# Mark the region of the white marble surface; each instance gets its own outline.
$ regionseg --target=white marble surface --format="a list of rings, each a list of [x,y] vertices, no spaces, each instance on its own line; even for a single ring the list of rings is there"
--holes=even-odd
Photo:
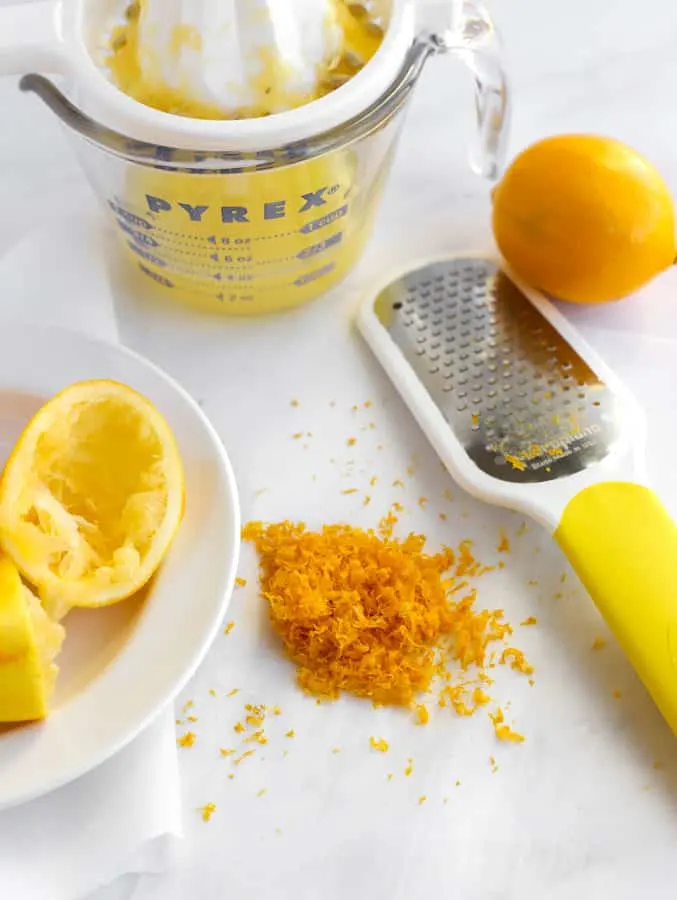
[[[439,717],[426,729],[416,729],[399,715],[346,701],[320,709],[297,694],[289,668],[271,651],[254,585],[255,561],[246,553],[242,571],[250,583],[233,601],[234,632],[218,642],[186,696],[198,706],[197,746],[181,753],[185,839],[173,870],[159,879],[123,879],[96,900],[211,900],[385,898],[441,896],[464,900],[673,898],[677,866],[677,765],[673,741],[617,650],[591,655],[590,641],[604,629],[550,541],[531,527],[501,575],[481,586],[480,603],[505,606],[511,621],[535,613],[541,623],[519,639],[537,669],[535,689],[507,677],[499,690],[528,741],[516,748],[496,747],[484,716],[469,721]],[[360,286],[395,258],[490,247],[487,187],[467,172],[463,141],[471,120],[469,85],[462,68],[435,60],[425,72],[414,99],[374,239],[360,269],[334,295],[300,312],[263,322],[229,322],[140,305],[106,282],[106,269],[85,237],[99,226],[94,204],[64,136],[46,109],[0,82],[0,106],[6,126],[0,133],[0,253],[42,226],[72,235],[71,252],[36,262],[48,275],[36,290],[80,290],[95,303],[98,291],[113,290],[122,339],[176,375],[204,405],[229,448],[241,489],[244,517],[370,521],[369,513],[339,490],[346,484],[330,461],[356,427],[351,405],[372,399],[382,454],[368,432],[357,432],[356,472],[382,476],[371,507],[380,511],[394,498],[387,485],[418,457],[407,495],[413,508],[406,523],[427,532],[432,544],[471,535],[490,558],[500,525],[514,534],[520,520],[456,494],[446,526],[436,518],[448,478],[352,328],[351,319]],[[504,37],[514,89],[513,152],[546,133],[580,130],[603,132],[628,141],[652,159],[677,193],[677,107],[670,90],[677,81],[677,7],[665,0],[641,8],[629,0],[536,4],[529,0],[494,0],[492,7]],[[631,300],[601,309],[566,310],[632,385],[650,412],[651,472],[673,513],[677,513],[677,482],[671,450],[677,434],[671,386],[677,378],[677,274],[672,271]],[[231,741],[232,727],[246,700],[281,704],[281,724],[298,732],[292,747],[273,726],[266,755],[228,779],[217,749]],[[389,755],[369,754],[368,736],[384,734],[392,741]],[[315,437],[306,452],[289,436],[304,428]],[[86,255],[87,276],[77,289],[69,275]],[[213,800],[218,811],[207,826],[195,808]],[[215,701],[207,691],[243,688],[237,699]],[[415,757],[415,776],[402,778],[406,757]],[[422,493],[432,499],[426,514],[414,502]],[[492,775],[487,758],[494,754],[501,768]]]

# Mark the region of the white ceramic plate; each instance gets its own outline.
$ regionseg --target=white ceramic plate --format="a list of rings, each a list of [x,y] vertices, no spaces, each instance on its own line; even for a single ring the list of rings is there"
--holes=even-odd
[[[99,377],[126,383],[148,397],[166,417],[178,441],[186,474],[186,509],[180,531],[163,566],[146,594],[104,610],[74,611],[66,618],[67,637],[59,662],[61,670],[51,716],[43,723],[11,728],[0,726],[0,808],[16,805],[58,788],[97,766],[132,740],[180,691],[200,664],[220,626],[232,593],[239,551],[240,527],[237,492],[231,467],[218,435],[190,397],[160,370],[127,350],[66,331],[25,325],[3,325],[0,329],[0,462],[4,462],[26,421],[46,399],[73,382]]]

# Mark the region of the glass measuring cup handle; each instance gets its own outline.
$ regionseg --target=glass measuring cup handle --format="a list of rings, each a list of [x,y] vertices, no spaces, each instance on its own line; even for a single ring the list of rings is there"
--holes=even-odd
[[[451,54],[463,62],[474,75],[477,128],[470,150],[470,164],[473,171],[491,180],[499,178],[505,160],[510,116],[510,93],[507,77],[502,64],[502,53],[499,38],[492,20],[482,3],[477,0],[445,0],[444,4],[437,4],[434,14],[438,20],[442,17],[440,26],[422,35],[436,54]]]

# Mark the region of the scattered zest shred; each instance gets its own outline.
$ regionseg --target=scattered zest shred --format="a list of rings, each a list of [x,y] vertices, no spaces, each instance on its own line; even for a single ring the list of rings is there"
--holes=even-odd
[[[227,697],[232,697],[239,693],[240,689],[238,688],[233,688],[227,695]]]
[[[506,553],[510,552],[510,543],[508,538],[503,531],[500,533],[499,542],[497,548],[497,552],[502,553]]]
[[[177,743],[180,747],[185,748],[190,748],[194,746],[196,738],[196,735],[192,732],[188,731],[177,739]]]
[[[492,720],[496,737],[500,740],[506,742],[521,743],[525,740],[524,736],[512,730],[509,725],[505,723],[504,715],[502,709],[498,708],[495,714],[489,714],[489,718]]]
[[[389,750],[389,745],[387,741],[382,738],[378,739],[371,737],[369,742],[371,748],[380,752],[384,753]]]
[[[245,708],[247,715],[245,719],[247,725],[256,728],[260,727],[263,723],[265,719],[266,711],[265,707],[261,705],[256,706],[246,703]]]
[[[520,623],[521,626],[532,626],[538,624],[538,619],[533,616],[529,616]]]
[[[594,652],[602,649],[607,645],[607,641],[600,637],[596,637],[593,642],[591,648]]]
[[[427,707],[422,704],[417,704],[415,709],[416,713],[417,725],[424,725],[428,724],[430,716]]]
[[[235,749],[229,749],[221,748],[220,751],[221,756],[226,757],[233,755],[237,752]]]
[[[407,777],[411,776],[413,772],[413,759],[409,758],[407,762],[407,766],[404,771],[404,775]]]
[[[529,675],[534,674],[534,669],[526,660],[523,652],[511,647],[506,649],[502,652],[500,660],[501,664],[509,664],[513,670]]]
[[[245,587],[247,584],[247,580],[241,577],[237,577],[235,580],[235,584],[239,587]]]
[[[285,737],[290,738],[294,738],[295,736],[295,731],[292,729],[290,729],[287,733],[286,731]]]
[[[224,629],[224,633],[225,635],[229,635],[231,633],[235,626],[235,622],[231,621],[226,625]]]
[[[255,749],[251,749],[239,755],[240,756],[233,760],[234,765],[239,765],[241,762],[250,757],[256,752]]]
[[[209,803],[202,807],[199,811],[201,812],[202,820],[205,822],[209,822],[216,810],[216,805],[213,803]]]
[[[424,794],[423,796],[419,797],[418,801],[418,805],[422,805],[426,802],[427,798]]]

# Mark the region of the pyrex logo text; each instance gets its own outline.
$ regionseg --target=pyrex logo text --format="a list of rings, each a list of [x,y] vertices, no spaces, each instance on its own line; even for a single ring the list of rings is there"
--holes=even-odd
[[[149,211],[153,213],[170,212],[175,209],[181,209],[186,215],[188,222],[201,222],[207,213],[216,208],[208,205],[193,205],[186,202],[173,203],[165,198],[146,194],[146,200]],[[335,189],[328,186],[323,186],[316,190],[301,195],[300,205],[295,214],[305,213],[315,208],[324,206],[327,202],[324,194],[335,193]],[[250,223],[251,210],[248,206],[222,206],[218,207],[221,222],[225,224],[240,223]],[[263,220],[285,219],[289,214],[288,200],[277,200],[262,204]]]

